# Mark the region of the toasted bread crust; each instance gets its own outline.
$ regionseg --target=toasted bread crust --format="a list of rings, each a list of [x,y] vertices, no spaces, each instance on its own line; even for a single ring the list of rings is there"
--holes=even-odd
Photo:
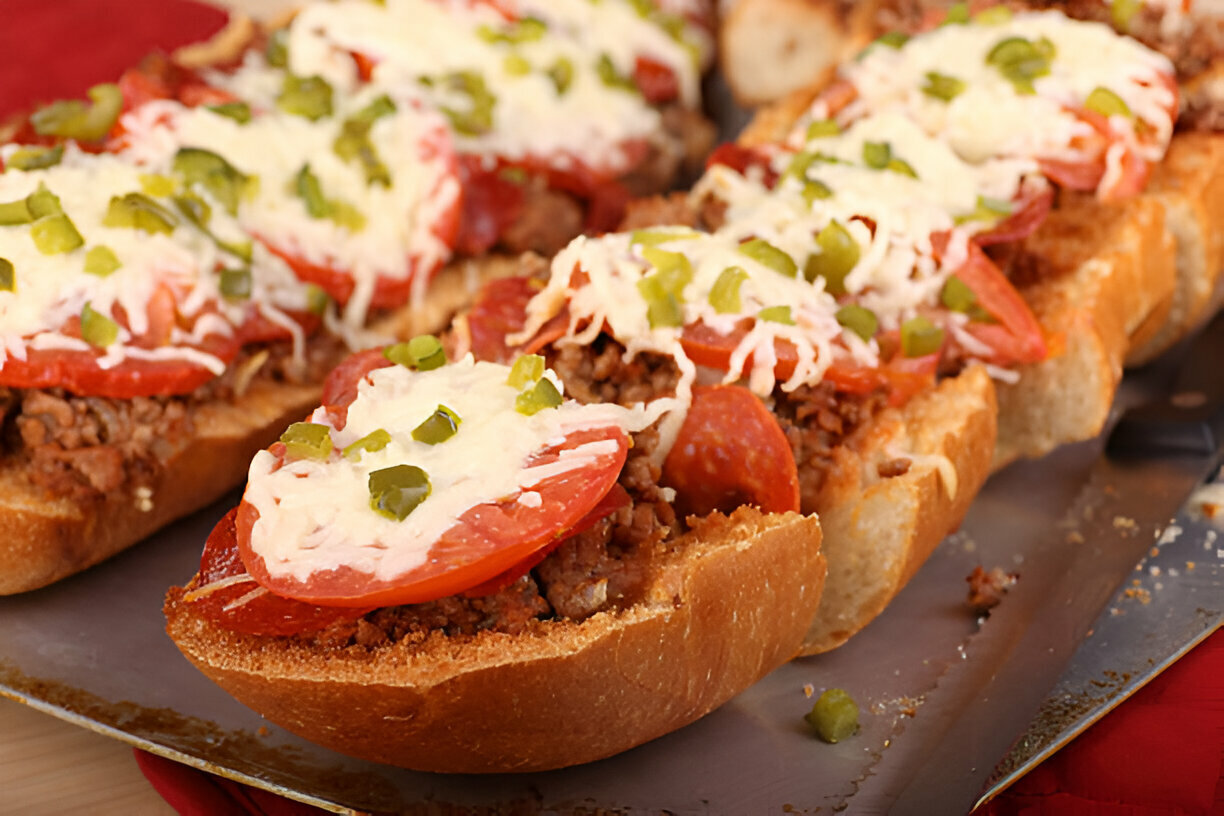
[[[584,621],[548,621],[525,635],[483,633],[471,638],[448,638],[438,632],[419,645],[405,643],[369,650],[355,647],[323,653],[288,639],[235,635],[196,618],[176,588],[167,599],[168,633],[187,657],[225,690],[267,718],[312,741],[361,758],[422,770],[470,773],[544,770],[592,761],[636,746],[702,717],[793,656],[819,602],[825,571],[817,519],[793,514],[766,515],[744,507],[730,517],[713,516],[699,522],[651,578],[649,600],[619,613],[601,612]]]

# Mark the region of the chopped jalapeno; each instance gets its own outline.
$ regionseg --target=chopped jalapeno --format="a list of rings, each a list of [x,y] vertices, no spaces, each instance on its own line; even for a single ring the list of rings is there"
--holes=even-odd
[[[309,459],[319,461],[329,460],[333,447],[329,426],[308,422],[297,422],[290,425],[280,436],[280,440],[285,446],[287,455],[297,459]]]
[[[226,159],[215,153],[201,148],[185,147],[176,152],[173,164],[173,171],[180,175],[188,185],[199,184],[211,195],[232,215],[236,214],[241,199],[253,191],[256,179],[237,170]]]
[[[106,136],[117,120],[122,108],[123,96],[119,86],[109,83],[92,86],[87,92],[92,105],[76,99],[57,101],[35,112],[29,119],[36,133],[41,135],[75,139],[83,141],[97,140]]]
[[[434,412],[411,432],[413,439],[428,445],[436,445],[446,441],[456,434],[461,420],[457,414],[445,405],[439,404]]]
[[[342,451],[342,456],[351,461],[359,461],[363,452],[375,452],[384,448],[391,440],[390,432],[380,428],[364,436],[345,447]]]
[[[168,234],[173,233],[178,223],[178,218],[166,208],[150,197],[142,193],[133,192],[111,198],[103,224],[108,227],[137,229],[152,234],[159,233]]]
[[[647,316],[651,329],[683,327],[684,318],[682,309],[676,295],[665,286],[659,275],[653,274],[642,278],[636,283],[639,292],[647,304]]]
[[[530,61],[518,54],[507,54],[503,60],[503,69],[505,73],[511,76],[524,76],[530,73],[532,69]]]
[[[534,386],[521,392],[516,398],[515,407],[516,411],[527,416],[531,416],[545,409],[559,407],[562,403],[562,396],[551,380],[543,376]]]
[[[833,193],[832,189],[826,184],[819,180],[810,180],[805,182],[801,195],[809,206],[816,200],[823,200],[832,197]]]
[[[315,284],[308,284],[306,288],[307,309],[309,313],[319,316],[324,314],[331,299],[324,289]]]
[[[365,226],[367,221],[363,213],[350,203],[339,200],[330,200],[329,204],[331,211],[330,219],[340,226],[345,228],[354,233],[360,232]]]
[[[1120,116],[1131,118],[1133,115],[1129,107],[1123,99],[1111,90],[1102,86],[1097,86],[1088,96],[1085,102],[1085,108],[1103,115],[1107,117]]]
[[[878,329],[878,320],[876,316],[871,310],[856,304],[847,304],[839,309],[836,314],[836,318],[839,324],[861,338],[865,342],[870,340],[875,334]]]
[[[904,160],[899,158],[892,158],[888,163],[886,169],[890,171],[916,179],[919,179],[918,175],[912,166]]]
[[[332,207],[323,194],[319,180],[311,170],[308,162],[297,173],[294,184],[296,194],[303,202],[307,213],[314,218],[325,218],[332,215]]]
[[[608,87],[636,93],[638,88],[632,77],[620,73],[608,53],[601,53],[596,63],[596,73],[603,84]]]
[[[205,228],[211,219],[211,207],[200,197],[191,193],[187,193],[174,197],[173,201],[176,207],[185,218],[194,225],[200,228]]]
[[[6,258],[0,258],[0,291],[5,291],[12,292],[16,291],[15,270],[13,263]]]
[[[903,355],[910,358],[924,356],[938,352],[943,343],[944,337],[943,329],[935,325],[927,318],[923,316],[916,316],[903,322],[900,327],[901,345]]]
[[[842,131],[841,127],[836,120],[830,119],[824,120],[815,120],[810,123],[806,130],[806,139],[810,141],[814,139],[835,136],[839,135]]]
[[[71,252],[83,245],[84,240],[69,217],[63,213],[43,217],[32,223],[31,232],[36,247],[44,256]]]
[[[18,149],[11,154],[5,163],[6,168],[11,168],[26,171],[50,168],[61,163],[63,152],[63,145],[56,145],[52,147],[30,147]]]
[[[944,25],[953,24],[964,24],[969,22],[970,18],[968,3],[964,2],[960,2],[952,5],[949,9],[943,23]]]
[[[107,277],[121,267],[121,263],[113,251],[105,245],[99,245],[92,248],[85,254],[84,271],[88,274],[100,277]]]
[[[821,739],[829,743],[836,743],[857,733],[859,711],[856,703],[843,689],[828,689],[820,695],[805,719]]]
[[[288,64],[288,27],[276,29],[269,37],[265,50],[265,58],[270,66],[278,68],[285,68]]]
[[[862,149],[862,156],[864,164],[870,168],[878,170],[886,169],[892,159],[891,145],[887,142],[880,142],[864,141]]]
[[[166,175],[151,174],[141,174],[139,177],[142,191],[148,195],[156,197],[170,197],[175,193],[177,186],[176,180]]]
[[[425,471],[418,467],[410,465],[397,465],[371,472],[368,478],[368,487],[370,495],[370,507],[379,514],[396,521],[402,521],[431,494],[431,484]]]
[[[517,358],[512,366],[507,379],[507,384],[516,389],[521,390],[526,386],[537,381],[543,376],[545,369],[545,360],[541,355],[527,354]]]
[[[843,225],[833,219],[816,236],[816,242],[821,251],[810,256],[805,265],[804,276],[810,282],[814,282],[818,277],[824,279],[826,291],[835,296],[846,294],[845,279],[859,261],[861,248]]]
[[[251,296],[253,283],[250,269],[246,267],[238,268],[223,268],[219,274],[219,288],[224,297],[230,300],[245,300]]]
[[[784,251],[762,239],[754,238],[740,244],[737,250],[742,254],[775,271],[787,277],[793,278],[797,276],[798,266],[792,257]]]
[[[1035,93],[1032,80],[1049,74],[1051,61],[1055,54],[1055,47],[1050,40],[1043,38],[1035,42],[1021,37],[1008,37],[997,43],[988,54],[986,60],[987,64],[994,66],[1016,87],[1017,92],[1024,94]]]
[[[883,45],[895,49],[901,49],[908,41],[910,36],[900,31],[891,31],[883,34],[874,41],[871,45]]]
[[[94,310],[87,301],[80,314],[80,328],[82,339],[95,347],[104,348],[115,342],[118,337],[119,328],[117,323],[106,316]]]
[[[573,61],[566,57],[561,57],[548,68],[547,74],[554,84],[558,95],[563,95],[568,91],[572,84],[574,73]]]
[[[1011,202],[980,195],[978,195],[974,212],[970,214],[958,216],[954,219],[958,224],[973,220],[992,221],[1005,217],[1011,214],[1014,208]]]
[[[333,90],[326,80],[318,76],[300,77],[287,73],[283,81],[281,91],[277,99],[277,105],[285,112],[316,121],[333,113]]]
[[[643,257],[657,270],[657,274],[664,289],[674,295],[679,302],[683,302],[682,293],[684,289],[692,279],[693,273],[690,261],[684,254],[665,250],[652,246],[645,246],[642,250]]]
[[[0,203],[0,226],[10,226],[30,223],[35,219],[29,208],[28,198],[10,202]]]
[[[384,187],[390,187],[392,182],[390,171],[378,155],[369,137],[369,132],[374,122],[383,117],[393,114],[397,109],[393,101],[385,94],[379,96],[357,113],[344,122],[340,132],[333,144],[333,151],[342,159],[346,161],[358,160],[364,170],[367,184],[378,184]]]
[[[787,325],[795,325],[792,315],[790,306],[786,305],[781,305],[763,308],[758,314],[758,318],[763,321],[777,323]]]
[[[631,234],[630,243],[645,246],[654,246],[676,240],[694,239],[699,233],[690,229],[669,230],[665,229],[647,229],[643,230],[634,230]]]
[[[1134,17],[1143,6],[1143,0],[1112,0],[1111,7],[1111,13],[1113,21],[1116,27],[1123,32],[1127,32]]]
[[[950,101],[963,92],[967,86],[964,81],[955,77],[931,71],[926,73],[925,80],[922,90],[924,94],[945,101]]]
[[[498,172],[499,178],[509,182],[520,186],[524,184],[528,181],[529,177],[525,168],[516,166],[508,166],[501,168]]]
[[[711,306],[720,314],[730,314],[739,313],[742,308],[740,293],[741,286],[749,277],[745,270],[737,266],[725,268],[716,280],[709,293],[708,300]]]
[[[367,125],[371,125],[380,118],[394,114],[398,109],[393,100],[386,94],[381,94],[346,121],[356,121]]]
[[[794,155],[788,163],[787,167],[783,174],[783,178],[790,177],[795,178],[801,181],[805,180],[808,170],[818,159],[815,153],[804,151],[800,151]]]
[[[41,218],[46,216],[59,214],[63,212],[59,198],[40,182],[39,188],[25,199],[26,206],[33,219]]]
[[[493,113],[497,98],[488,88],[483,77],[475,71],[457,71],[442,77],[440,81],[426,80],[426,85],[439,85],[445,90],[464,95],[469,99],[467,109],[460,109],[440,104],[440,109],[457,132],[464,135],[475,136],[488,132],[493,127]]]
[[[439,339],[432,335],[419,335],[406,342],[395,344],[384,350],[384,356],[393,362],[407,367],[424,371],[439,368],[446,363],[445,351]]]
[[[953,311],[966,313],[976,304],[977,299],[972,290],[957,275],[952,275],[946,282],[941,292],[941,303],[947,308]]]
[[[999,25],[1007,22],[1011,20],[1013,15],[1010,8],[1004,5],[999,5],[987,8],[977,13],[974,18],[974,21],[983,25]],[[1119,0],[1114,0],[1115,7]]]
[[[480,25],[476,32],[479,37],[489,43],[496,43],[519,44],[539,40],[547,33],[547,24],[542,20],[532,17],[526,17],[497,30],[490,25]]]
[[[249,106],[246,102],[238,101],[207,106],[207,109],[218,115],[228,118],[240,124],[246,124],[251,120],[252,116],[251,110]]]

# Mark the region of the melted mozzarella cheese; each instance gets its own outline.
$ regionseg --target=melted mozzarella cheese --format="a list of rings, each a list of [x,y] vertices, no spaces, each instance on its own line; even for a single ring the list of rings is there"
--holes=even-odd
[[[368,184],[360,162],[342,160],[332,148],[345,119],[368,105],[379,93],[370,88],[351,95],[338,95],[335,115],[312,121],[271,108],[259,112],[245,125],[201,107],[191,108],[169,101],[150,102],[123,117],[127,134],[126,155],[157,172],[170,174],[176,152],[183,147],[202,148],[221,155],[241,172],[259,177],[258,192],[239,206],[238,218],[243,227],[275,248],[313,264],[353,275],[355,291],[345,311],[348,324],[362,325],[377,279],[404,280],[418,270],[429,272],[449,258],[449,246],[437,235],[438,225],[457,204],[460,186],[449,161],[449,141],[442,117],[420,110],[414,99],[396,98],[396,112],[378,118],[369,130],[370,143],[390,173],[391,185]],[[293,186],[298,172],[308,164],[326,198],[352,206],[366,221],[357,231],[327,218],[313,218]],[[235,86],[247,85],[248,75],[275,77],[277,87],[285,74],[255,61],[247,64]],[[422,274],[419,295],[428,276]]]
[[[87,302],[94,311],[110,317],[117,307],[127,314],[130,330],[120,328],[118,340],[109,346],[98,364],[106,368],[132,356],[150,359],[181,359],[201,364],[219,373],[225,365],[215,357],[173,344],[198,341],[209,333],[228,335],[246,317],[246,303],[229,303],[221,296],[216,268],[238,266],[237,258],[221,251],[214,240],[181,219],[170,234],[104,225],[111,197],[142,191],[141,170],[115,156],[86,154],[69,144],[59,165],[39,171],[0,173],[0,202],[21,200],[43,186],[59,197],[62,208],[84,240],[84,245],[70,252],[47,255],[36,249],[30,225],[0,226],[0,256],[11,262],[15,268],[16,291],[0,291],[0,333],[7,356],[24,360],[25,348],[90,350],[88,343],[62,333],[65,323],[80,316]],[[255,252],[252,269],[253,296],[275,313],[277,307],[304,309],[305,298],[284,263],[265,252]],[[146,351],[129,345],[133,337],[148,332],[148,305],[161,287],[174,293],[179,314],[191,320],[209,308],[221,307],[223,315],[204,315],[191,330],[175,327],[169,345]],[[85,254],[99,245],[111,249],[121,266],[105,277],[85,273]],[[210,228],[223,240],[240,240],[242,232],[215,206]],[[173,214],[175,206],[164,198],[159,203]],[[6,157],[19,147],[11,144],[0,151]]]
[[[354,461],[334,453],[330,461],[290,460],[278,469],[276,457],[263,450],[251,464],[245,499],[260,512],[251,534],[251,548],[262,557],[271,575],[306,580],[312,573],[346,566],[388,581],[424,563],[433,544],[469,509],[483,503],[516,500],[527,506],[539,506],[542,498],[532,489],[551,476],[586,466],[615,449],[615,442],[594,442],[565,451],[554,463],[526,467],[534,454],[581,430],[615,426],[631,434],[656,421],[667,406],[625,408],[614,405],[583,405],[570,401],[527,417],[514,409],[518,390],[507,384],[508,366],[475,361],[470,357],[428,372],[414,372],[400,366],[377,369],[361,382],[343,430],[334,430],[325,409],[317,409],[310,421],[331,427],[333,445],[339,450],[379,428],[387,431],[392,439],[382,450],[363,453]],[[428,476],[432,492],[402,521],[392,520],[370,509],[369,473],[403,463],[420,467]],[[443,404],[460,417],[459,429],[449,440],[432,446],[414,440],[410,432]],[[554,373],[545,373],[560,387]]]

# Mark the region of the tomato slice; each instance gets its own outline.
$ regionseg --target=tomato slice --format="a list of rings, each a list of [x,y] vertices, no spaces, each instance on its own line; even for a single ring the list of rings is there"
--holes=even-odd
[[[233,508],[216,526],[207,539],[202,556],[197,578],[188,588],[184,600],[191,605],[197,615],[228,630],[248,634],[278,636],[304,634],[319,631],[339,622],[356,620],[376,608],[324,607],[280,597],[263,588],[247,573],[239,554],[235,524],[238,508]]]
[[[673,70],[666,64],[645,56],[638,56],[635,61],[634,80],[646,101],[652,104],[660,104],[677,99],[679,95],[679,83]]]
[[[761,400],[744,387],[735,384],[694,387],[693,400],[677,438],[663,465],[663,482],[677,490],[677,515],[704,515],[715,510],[728,512],[744,504],[754,505],[766,512],[798,511],[800,498],[798,472],[790,444],[774,416]]]
[[[507,500],[477,505],[461,515],[453,526],[433,544],[425,563],[388,581],[344,565],[311,575],[305,582],[290,576],[271,575],[262,557],[251,548],[250,537],[259,512],[245,501],[240,504],[236,521],[240,553],[249,573],[264,587],[281,596],[327,606],[377,607],[426,602],[453,595],[498,576],[577,525],[616,484],[628,452],[628,437],[618,425],[580,430],[534,454],[523,467],[535,467],[557,461],[564,452],[594,443],[614,442],[613,450],[592,452],[581,466],[548,477],[526,488],[540,494],[539,506],[529,506],[517,501],[517,495]]]

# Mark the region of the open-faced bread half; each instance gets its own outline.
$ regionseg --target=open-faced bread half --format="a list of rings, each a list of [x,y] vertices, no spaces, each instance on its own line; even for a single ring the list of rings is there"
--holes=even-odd
[[[711,711],[795,655],[819,599],[824,571],[817,520],[792,514],[764,515],[746,508],[728,518],[713,516],[696,523],[649,576],[649,598],[627,609],[598,613],[583,621],[545,620],[524,633],[449,637],[438,631],[421,642],[322,651],[287,639],[234,634],[194,617],[176,589],[166,603],[169,636],[199,669],[247,706],[311,741],[361,758],[422,770],[469,773],[542,770],[592,761],[636,746],[689,723]]]

